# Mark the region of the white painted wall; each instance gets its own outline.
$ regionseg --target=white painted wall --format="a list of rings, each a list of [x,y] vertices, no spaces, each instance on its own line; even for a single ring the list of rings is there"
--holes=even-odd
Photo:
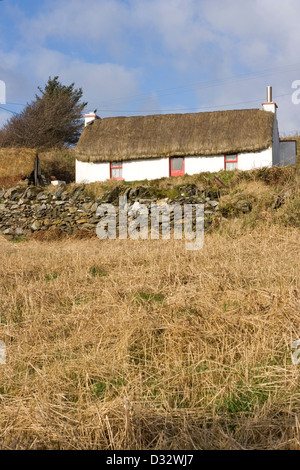
[[[84,115],[85,128],[90,122],[91,122],[97,119],[101,119],[93,112],[91,112],[89,113]]]
[[[274,113],[273,133],[272,136],[272,165],[279,165],[280,163],[280,140],[278,127],[277,112],[277,107],[276,103],[272,102],[270,103],[266,102],[268,103],[263,103],[263,110]]]
[[[272,167],[272,149],[270,146],[269,148],[260,152],[246,153],[238,154],[238,169],[245,171],[254,169],[255,168]]]
[[[263,110],[270,112],[273,112],[275,115],[277,107],[276,103],[272,102],[268,103],[268,102],[262,104],[263,108]]]
[[[163,158],[159,159],[148,159],[127,161],[123,162],[123,170],[122,175],[125,181],[129,181],[150,180],[165,177],[169,177],[169,158]],[[89,183],[99,181],[104,181],[110,178],[110,163],[95,163],[81,162],[76,159],[76,183]],[[224,155],[220,156],[187,156],[185,159],[185,173],[191,175],[203,172],[217,172],[224,169]],[[271,147],[258,153],[248,153],[238,154],[238,169],[243,170],[248,170],[270,166],[272,166],[273,151]]]
[[[208,156],[210,157],[202,156],[187,156],[185,159],[185,172],[190,175],[196,174],[202,172],[217,172],[224,169],[224,156]]]
[[[83,162],[76,160],[75,179],[76,183],[90,183],[98,181],[105,181],[110,178],[110,163],[97,163]]]
[[[148,159],[127,161],[123,162],[123,178],[127,181],[131,181],[142,180],[146,179],[150,180],[169,176],[169,158],[160,158],[158,159]]]

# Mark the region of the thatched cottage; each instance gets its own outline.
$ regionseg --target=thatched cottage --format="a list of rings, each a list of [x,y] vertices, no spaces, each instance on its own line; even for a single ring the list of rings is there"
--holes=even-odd
[[[195,174],[206,171],[212,172],[237,169],[246,170],[275,165],[295,164],[296,153],[295,142],[280,142],[277,119],[277,104],[271,101],[272,87],[268,87],[268,101],[262,105],[262,109],[252,109],[180,114],[152,115],[147,116],[100,118],[93,113],[85,115],[86,124],[76,149],[76,183],[83,183],[119,179],[129,181],[150,179],[187,174]]]

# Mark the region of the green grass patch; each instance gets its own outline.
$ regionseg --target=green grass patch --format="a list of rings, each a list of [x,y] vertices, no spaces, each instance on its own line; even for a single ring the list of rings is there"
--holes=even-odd
[[[163,294],[159,293],[142,292],[138,292],[134,294],[135,298],[140,302],[145,302],[154,303],[152,302],[162,303],[165,297]]]
[[[100,276],[101,277],[106,277],[108,274],[106,270],[100,266],[92,266],[90,269],[90,274],[94,277]]]
[[[10,240],[14,243],[18,243],[27,242],[28,240],[29,239],[25,236],[16,236],[18,237],[14,237],[14,238]]]
[[[54,271],[55,272],[50,273],[45,275],[45,280],[47,281],[51,281],[55,279],[57,279],[58,275],[58,273]]]

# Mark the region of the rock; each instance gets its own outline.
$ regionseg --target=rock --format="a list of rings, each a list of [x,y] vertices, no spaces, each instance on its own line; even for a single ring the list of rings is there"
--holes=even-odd
[[[36,198],[36,200],[40,201],[45,200],[46,200],[48,199],[48,195],[47,195],[42,192],[38,194]]]
[[[186,196],[197,196],[198,194],[198,189],[196,185],[194,184],[190,184],[183,186],[179,188],[179,191],[183,193],[182,196],[188,195]]]
[[[37,231],[39,230],[41,226],[39,222],[37,221],[35,221],[31,226],[31,230],[33,231]]]
[[[274,202],[271,209],[276,210],[281,207],[282,203],[283,205],[285,201],[284,202],[284,197],[283,197],[279,195],[275,195],[273,196]]]
[[[130,196],[129,197],[132,188],[127,188],[124,194],[124,198],[125,197],[129,198]]]
[[[88,222],[87,219],[80,219],[75,222],[78,224],[84,224]]]
[[[208,201],[208,205],[212,207],[213,208],[217,208],[219,204],[219,202],[217,201]]]
[[[152,199],[140,199],[137,201],[141,204],[145,205],[149,205],[155,201]]]
[[[118,199],[121,192],[121,186],[116,186],[112,191],[108,192],[107,197],[106,199],[108,203],[110,203],[114,202]]]
[[[37,186],[38,187],[31,186],[24,192],[23,197],[24,198],[29,199],[33,200],[32,199],[36,198],[38,194],[44,194],[42,188]]]
[[[140,202],[136,201],[132,206],[128,208],[128,216],[135,217],[140,214],[142,213],[140,212],[145,210],[145,206],[143,203],[143,206]]]
[[[138,191],[138,196],[143,199],[151,197],[151,187],[149,186],[144,185],[142,186],[138,186],[140,187],[136,188]]]
[[[215,200],[219,198],[219,192],[214,190],[210,190],[207,192],[207,196],[210,200],[211,199]]]
[[[236,203],[235,208],[240,212],[245,213],[243,214],[251,212],[252,208],[252,206],[250,202],[242,199]]]
[[[96,225],[89,223],[86,223],[82,224],[81,228],[92,230],[95,230],[96,229]]]

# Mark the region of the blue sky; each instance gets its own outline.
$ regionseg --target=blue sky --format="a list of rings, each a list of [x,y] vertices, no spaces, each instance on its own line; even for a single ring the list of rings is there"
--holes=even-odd
[[[127,115],[211,111],[227,109],[258,108],[265,99],[267,85],[273,85],[273,98],[277,102],[280,134],[291,135],[300,130],[300,106],[292,103],[292,83],[300,78],[300,53],[299,0],[167,0],[2,0],[0,4],[0,79],[6,82],[6,104],[0,110],[0,127],[12,114],[8,111],[19,112],[34,98],[38,86],[43,87],[50,76],[58,75],[61,82],[66,85],[74,82],[76,87],[81,87],[88,102],[87,111],[96,109],[101,117]]]

